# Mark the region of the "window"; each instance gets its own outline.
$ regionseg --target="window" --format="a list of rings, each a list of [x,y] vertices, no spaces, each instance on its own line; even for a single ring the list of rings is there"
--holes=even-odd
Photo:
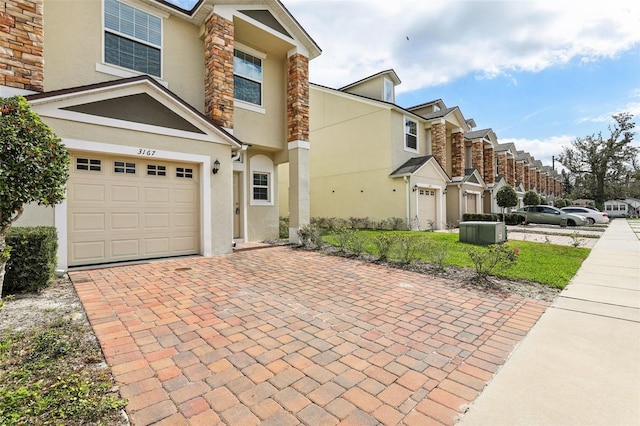
[[[154,165],[147,165],[147,175],[156,176],[166,176],[166,166]]]
[[[253,200],[262,201],[269,201],[269,174],[265,173],[253,173]]]
[[[176,177],[179,178],[184,178],[189,179],[193,178],[193,170],[194,169],[190,168],[177,167],[176,170]]]
[[[417,150],[417,124],[415,121],[405,118],[405,149]]]
[[[234,51],[234,98],[257,105],[262,105],[262,59],[236,49]]]
[[[383,100],[387,102],[394,102],[393,90],[394,88],[393,83],[390,79],[384,78],[383,96]]]
[[[77,158],[76,161],[76,170],[93,171],[101,171],[101,160],[97,159]]]
[[[114,164],[114,172],[116,173],[135,174],[136,164],[134,163],[125,162],[119,161],[115,161]]]
[[[160,77],[161,71],[162,25],[162,19],[115,0],[105,0],[104,7],[105,44],[104,49],[105,62],[143,73]]]

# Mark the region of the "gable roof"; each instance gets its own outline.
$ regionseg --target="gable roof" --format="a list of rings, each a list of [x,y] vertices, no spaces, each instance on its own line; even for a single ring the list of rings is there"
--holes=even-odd
[[[349,89],[371,80],[384,76],[387,76],[393,81],[394,85],[400,85],[401,81],[393,69],[388,69],[364,78],[355,82],[349,84],[338,89],[340,91],[346,91]]]
[[[428,163],[431,162],[433,166],[437,168],[438,172],[442,175],[443,179],[448,181],[449,177],[438,161],[431,154],[426,156],[418,157],[414,157],[405,162],[390,174],[390,177],[400,177],[413,175]]]
[[[184,9],[166,0],[139,0],[162,9],[179,18],[198,26],[202,25],[213,12],[215,8],[233,8],[240,12],[251,10],[250,14],[244,13],[244,15],[277,32],[287,39],[300,42],[308,51],[310,60],[320,55],[322,50],[293,16],[280,0],[201,0],[190,10]],[[255,11],[264,11],[259,14]]]
[[[162,134],[167,134],[228,144],[234,149],[240,149],[243,143],[228,131],[215,123],[148,75],[143,75],[128,78],[24,96],[40,115],[90,123],[98,123],[112,127],[127,128],[135,127],[139,130]]]

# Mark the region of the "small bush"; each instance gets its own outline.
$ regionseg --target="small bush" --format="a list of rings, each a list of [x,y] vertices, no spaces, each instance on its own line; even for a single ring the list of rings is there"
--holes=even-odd
[[[413,235],[399,235],[396,240],[396,244],[394,245],[396,257],[400,262],[405,264],[409,264],[418,258],[418,255],[421,250],[421,239],[419,239]]]
[[[298,236],[300,241],[300,245],[306,248],[312,249],[316,249],[322,247],[322,232],[320,228],[314,225],[309,224],[301,227],[298,231]]]
[[[506,269],[513,265],[517,260],[519,251],[518,247],[512,250],[507,244],[494,244],[487,247],[489,248],[471,247],[468,250],[468,254],[475,268],[477,278],[485,279],[498,267]]]
[[[469,221],[477,221],[498,222],[498,215],[493,213],[465,213],[462,217],[462,222]]]
[[[30,292],[36,292],[48,286],[52,281],[55,275],[56,257],[58,246],[56,228],[42,226],[38,227],[15,227],[11,228],[6,238],[7,245],[12,247],[6,266],[6,274],[4,279],[3,294]]]
[[[448,253],[448,245],[441,241],[428,241],[424,246],[424,250],[426,253],[428,261],[433,264],[436,265],[439,270],[444,271],[445,269],[445,259]]]
[[[378,256],[378,260],[386,260],[389,256],[393,247],[394,241],[395,240],[394,235],[387,233],[383,233],[378,235],[373,239],[373,243],[376,249]]]
[[[523,216],[519,214],[515,213],[512,213],[508,214],[498,214],[498,220],[503,222],[507,225],[519,225],[522,221]]]
[[[289,237],[289,217],[280,217],[279,220],[279,237],[282,239],[288,239]]]

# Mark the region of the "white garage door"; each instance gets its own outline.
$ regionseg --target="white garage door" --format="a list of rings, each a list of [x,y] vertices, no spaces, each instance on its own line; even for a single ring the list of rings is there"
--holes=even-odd
[[[113,157],[79,153],[72,155],[72,164],[68,186],[68,252],[70,266],[84,265],[192,254],[199,253],[199,169],[197,164],[171,162],[144,158]]]
[[[436,201],[435,201],[437,192],[435,190],[425,189],[419,189],[418,194],[418,228],[421,230],[428,230],[432,229],[436,221]]]

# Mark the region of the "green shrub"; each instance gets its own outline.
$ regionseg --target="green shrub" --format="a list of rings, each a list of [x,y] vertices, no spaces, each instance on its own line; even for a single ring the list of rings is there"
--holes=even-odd
[[[379,260],[384,260],[388,258],[393,246],[395,238],[393,234],[387,233],[382,233],[373,238],[373,243],[376,248]]]
[[[320,228],[314,225],[309,224],[302,227],[298,229],[298,236],[300,241],[300,245],[306,248],[314,249],[322,247],[322,232]]]
[[[518,225],[521,223],[521,219],[523,215],[515,213],[512,213],[508,214],[498,214],[498,220],[503,222],[507,225]]]
[[[462,217],[462,222],[469,221],[480,221],[497,222],[498,220],[498,215],[493,213],[465,213]]]
[[[449,249],[448,245],[441,241],[429,240],[424,242],[423,251],[426,252],[426,256],[428,261],[433,264],[436,265],[439,270],[444,271],[445,269],[445,259],[448,253]]]
[[[7,262],[3,290],[4,294],[28,292],[36,292],[48,286],[54,279],[56,263],[56,255],[58,246],[56,228],[41,226],[39,227],[14,227],[10,229],[6,239],[7,245],[11,246],[10,256]]]
[[[474,265],[477,277],[484,279],[494,271],[494,269],[498,267],[506,269],[513,265],[517,260],[519,249],[517,248],[512,250],[507,244],[493,244],[486,248],[474,247],[468,248],[468,253],[471,260]]]
[[[282,239],[288,239],[289,237],[289,217],[280,217],[279,220],[279,237]]]
[[[409,264],[418,258],[421,251],[421,240],[414,235],[407,234],[397,235],[396,244],[394,245],[395,251],[395,256],[400,262],[405,264]]]

